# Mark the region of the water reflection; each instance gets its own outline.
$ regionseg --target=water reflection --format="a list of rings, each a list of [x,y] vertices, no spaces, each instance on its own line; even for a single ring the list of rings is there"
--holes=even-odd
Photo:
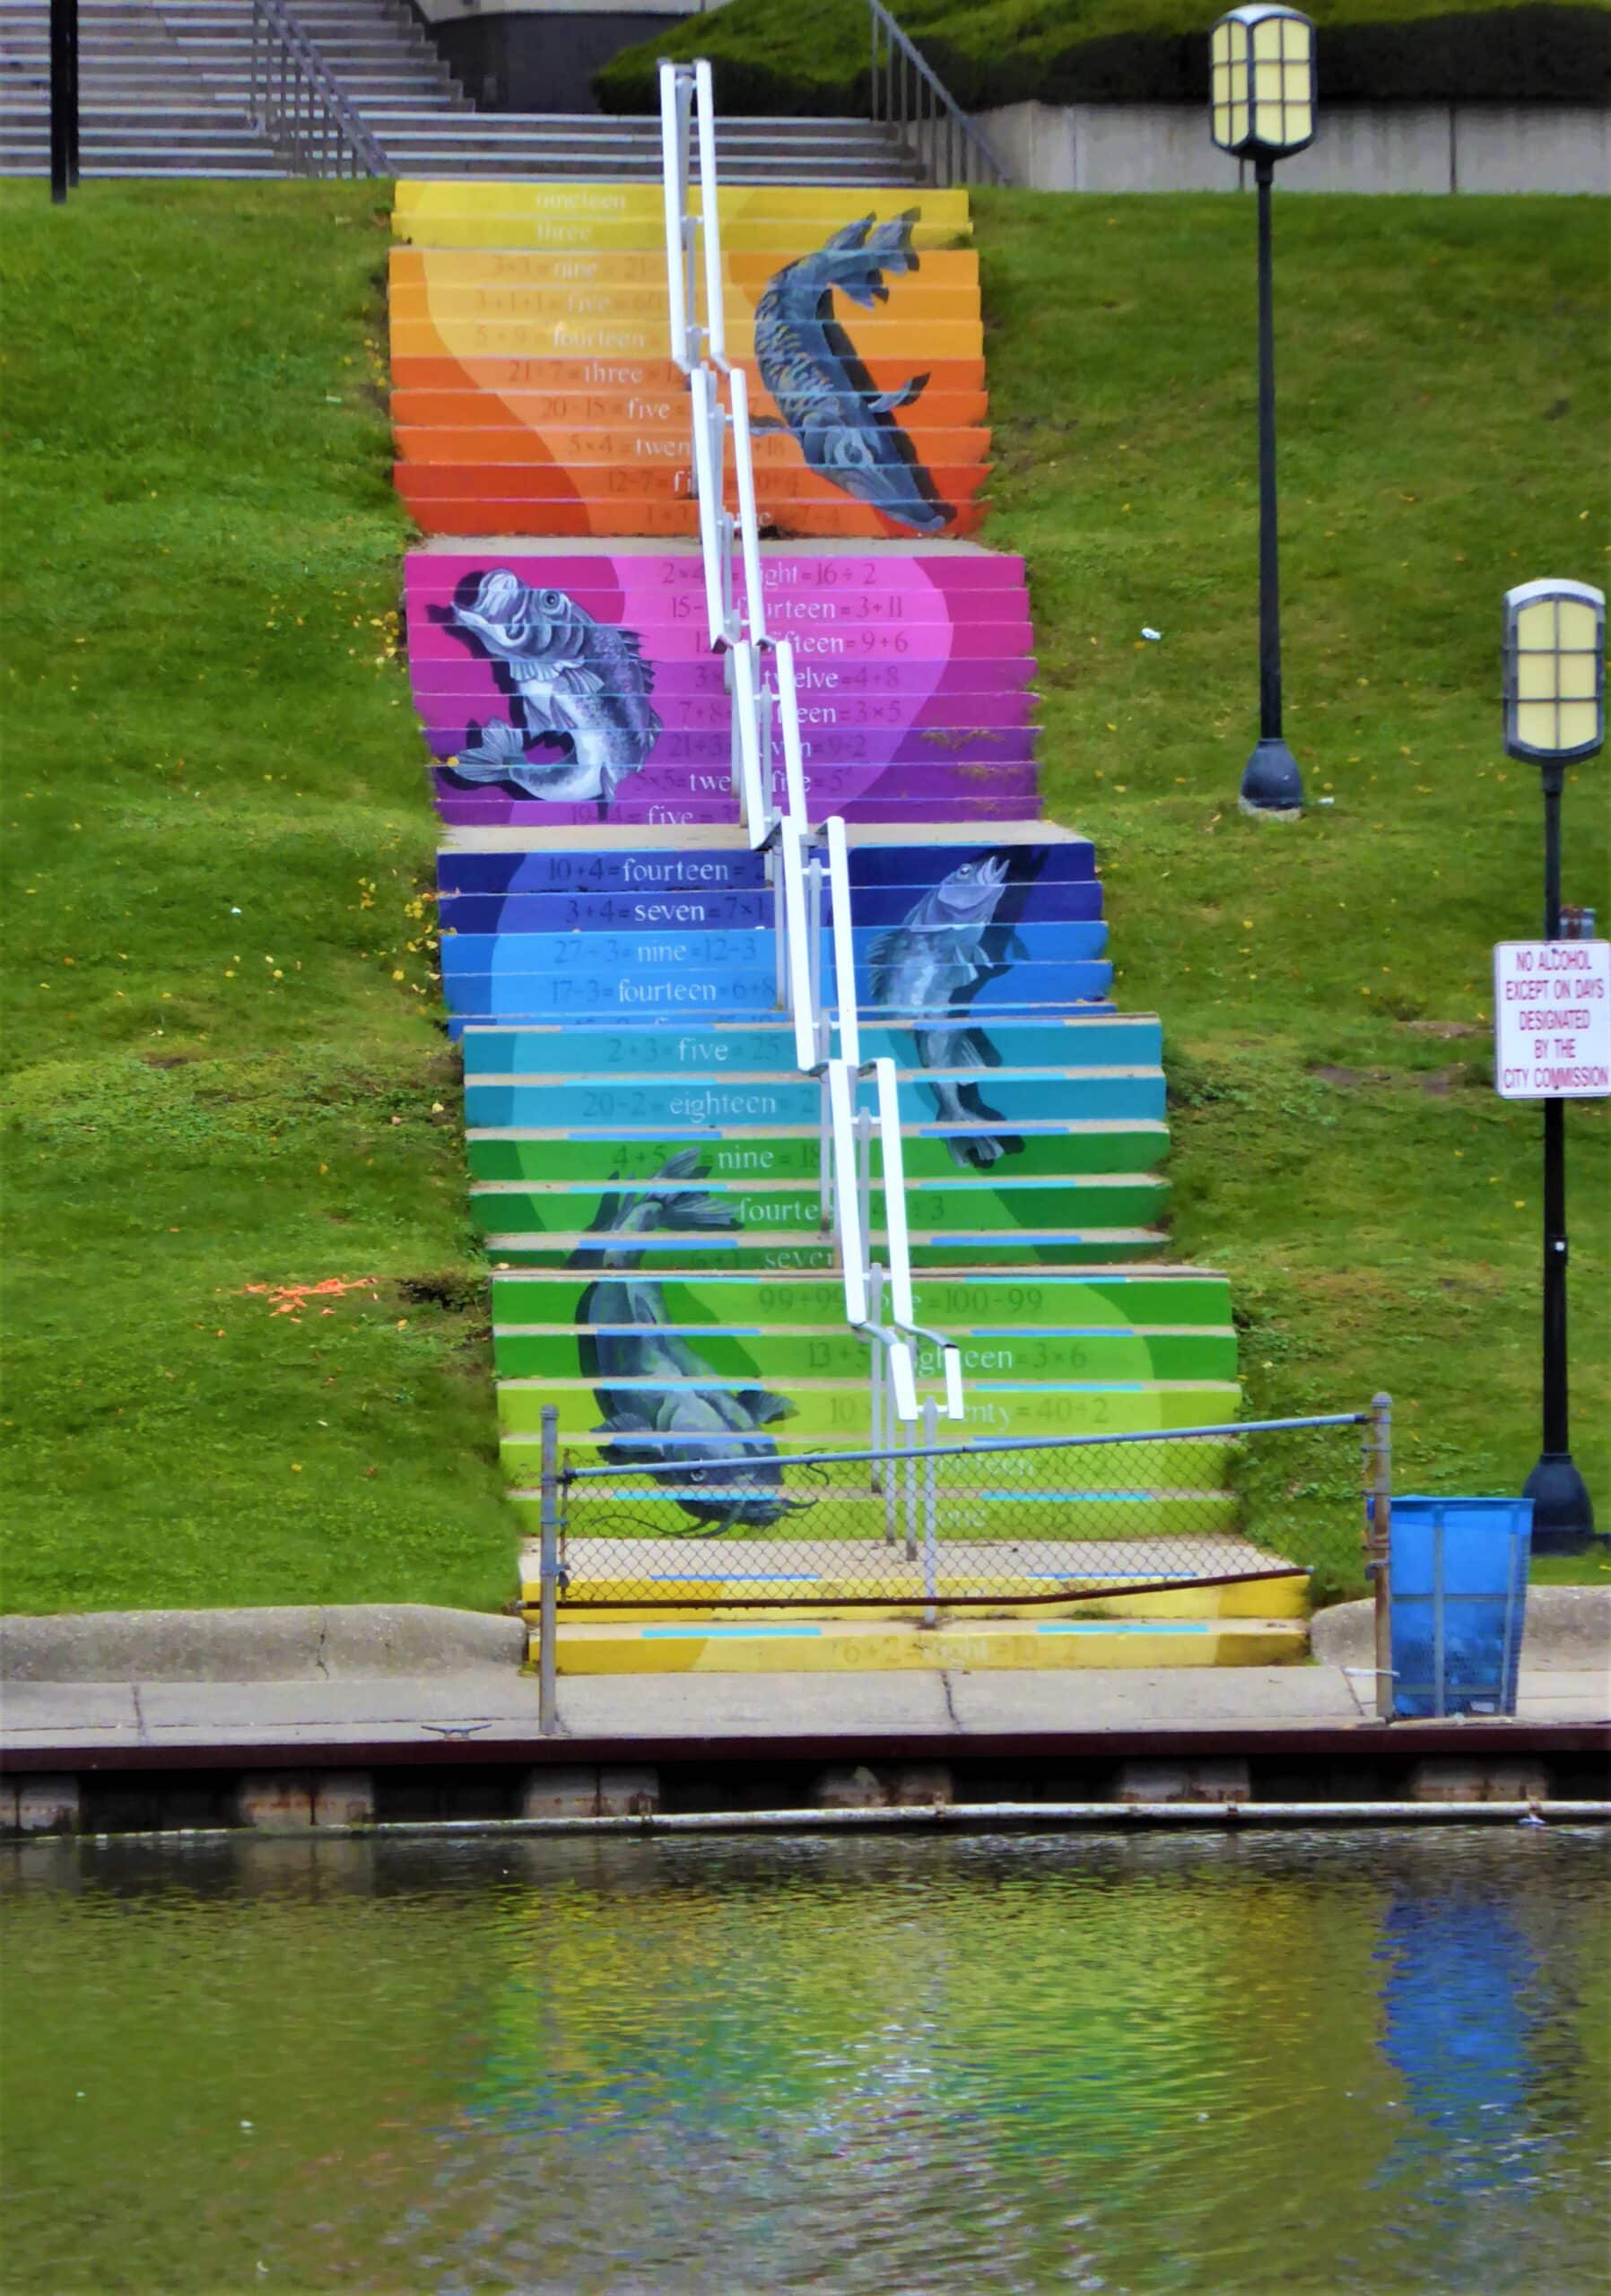
[[[1593,1835],[1509,1834],[617,1842],[217,1844],[183,1855],[34,1844],[13,1856],[1,1901],[8,2040],[0,2068],[9,2179],[7,2288],[510,2290],[891,2292],[1298,2290],[1598,2290],[1607,2264],[1592,2179],[1607,2132],[1603,1848]]]

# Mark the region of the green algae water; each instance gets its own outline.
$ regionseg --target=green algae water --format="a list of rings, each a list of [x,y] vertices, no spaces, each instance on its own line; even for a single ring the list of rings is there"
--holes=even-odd
[[[14,2291],[523,2291],[951,2296],[953,2292],[1599,2291],[1608,2274],[1602,2169],[1611,2134],[1605,1839],[1583,1829],[1125,1838],[1103,1835],[686,1840],[233,1841],[185,1848],[34,1843],[0,1857],[2,2286]]]

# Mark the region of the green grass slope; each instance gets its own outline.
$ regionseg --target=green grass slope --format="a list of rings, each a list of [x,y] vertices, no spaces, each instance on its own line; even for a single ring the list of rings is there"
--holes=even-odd
[[[511,1592],[514,1539],[500,1494],[480,1279],[467,1273],[457,1100],[436,1008],[420,889],[431,883],[433,829],[394,629],[405,524],[392,495],[379,366],[388,187],[87,185],[58,213],[35,183],[0,191],[5,331],[3,394],[6,988],[7,1526],[3,1600],[13,1610],[384,1598],[492,1605]],[[348,1283],[283,1314],[274,1286]]]
[[[1491,944],[1540,930],[1542,811],[1536,772],[1502,754],[1497,702],[1500,598],[1510,585],[1546,571],[1605,583],[1607,374],[1603,213],[1596,201],[1307,197],[1277,203],[1276,284],[1287,729],[1311,803],[1299,825],[1251,822],[1237,811],[1238,779],[1258,727],[1253,206],[1232,197],[1090,199],[1002,193],[978,199],[997,465],[988,541],[1026,553],[1041,675],[1046,804],[1097,841],[1122,1006],[1162,1013],[1172,1092],[1175,1248],[1230,1270],[1242,1330],[1247,1403],[1257,1416],[1350,1406],[1385,1387],[1398,1402],[1399,1490],[1515,1491],[1537,1452],[1540,1115],[1498,1100],[1491,1086]],[[1611,1107],[1602,1100],[1568,1109],[1575,1449],[1611,1525]],[[1565,798],[1565,896],[1607,915],[1607,758],[1572,770]]]
[[[1611,91],[1611,11],[1602,0],[1313,0],[1306,11],[1319,26],[1319,68],[1324,101],[1604,101]],[[1185,0],[902,0],[893,13],[958,103],[968,111],[1021,101],[1206,101],[1208,27],[1215,14]],[[868,17],[860,0],[734,0],[615,56],[594,77],[595,94],[604,109],[627,114],[657,110],[659,57],[710,59],[719,109],[744,114],[866,115],[870,71]]]

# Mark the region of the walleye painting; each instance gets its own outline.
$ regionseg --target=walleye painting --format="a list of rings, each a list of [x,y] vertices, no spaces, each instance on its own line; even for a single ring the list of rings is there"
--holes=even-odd
[[[663,728],[649,699],[654,679],[636,632],[597,622],[563,590],[529,587],[507,568],[481,573],[471,604],[452,603],[442,617],[492,659],[518,702],[524,729],[496,717],[478,730],[473,726],[451,770],[463,780],[554,803],[611,803],[621,782],[641,769]],[[570,754],[549,762],[527,755],[529,743],[561,743]]]
[[[985,1070],[997,1063],[990,1040],[964,1017],[968,1000],[1015,944],[1009,934],[1006,949],[988,954],[985,945],[1008,882],[1010,861],[1003,853],[962,864],[923,896],[901,924],[877,938],[869,952],[872,1004],[911,1015],[919,1062],[928,1071]],[[928,1080],[941,1123],[963,1126],[1000,1120],[974,1084],[936,1074]],[[1018,1147],[1017,1141],[974,1130],[966,1138],[949,1142],[951,1155],[959,1165],[988,1168]]]
[[[643,1251],[631,1239],[651,1229],[706,1231],[736,1225],[734,1210],[710,1194],[681,1185],[701,1176],[701,1150],[692,1147],[671,1156],[643,1190],[605,1197],[595,1227],[602,1240],[579,1252],[573,1265],[601,1269],[579,1304],[578,1319],[591,1334],[580,1345],[582,1373],[593,1381],[613,1463],[646,1468],[702,1530],[760,1529],[813,1502],[784,1494],[781,1461],[765,1426],[793,1413],[788,1401],[764,1390],[687,1386],[716,1376],[682,1335],[668,1328],[660,1283],[641,1272]]]
[[[807,468],[895,521],[919,531],[934,531],[952,522],[955,509],[940,500],[908,436],[893,420],[895,408],[915,402],[929,378],[916,377],[897,391],[877,395],[848,334],[832,314],[834,290],[866,309],[889,300],[884,275],[917,272],[920,263],[910,237],[918,209],[881,225],[871,216],[840,229],[818,251],[787,266],[770,280],[755,309],[754,339],[757,365],[784,421],[754,425],[756,430],[787,429],[799,443]]]

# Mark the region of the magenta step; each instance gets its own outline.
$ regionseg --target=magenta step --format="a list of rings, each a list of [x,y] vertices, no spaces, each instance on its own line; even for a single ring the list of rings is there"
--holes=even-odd
[[[863,694],[813,696],[799,702],[800,723],[808,738],[813,731],[844,732],[935,728],[979,729],[1028,727],[1038,700],[1028,690],[973,694],[941,689],[925,697]],[[670,691],[669,673],[657,677],[651,699],[666,733],[710,733],[727,738],[731,725],[731,703],[726,695]],[[473,669],[452,682],[434,672],[414,678],[415,701],[429,723],[463,726],[486,699],[485,681]]]
[[[851,766],[807,770],[804,777],[806,800],[814,816],[886,798],[902,804],[921,804],[943,810],[946,804],[983,796],[1016,799],[1032,806],[1038,781],[1032,762],[984,768],[943,767],[921,770],[910,767]],[[438,773],[436,796],[444,818],[494,822],[551,814],[555,807],[538,780],[527,785],[524,796],[501,787],[466,787]],[[735,803],[726,766],[698,771],[662,772],[651,767],[631,775],[620,785],[610,811],[616,819],[623,804]],[[535,778],[544,768],[535,761],[527,770]],[[549,770],[558,775],[570,770],[563,761]],[[567,793],[556,780],[553,785],[562,803]],[[779,778],[775,793],[780,801],[784,794]]]

